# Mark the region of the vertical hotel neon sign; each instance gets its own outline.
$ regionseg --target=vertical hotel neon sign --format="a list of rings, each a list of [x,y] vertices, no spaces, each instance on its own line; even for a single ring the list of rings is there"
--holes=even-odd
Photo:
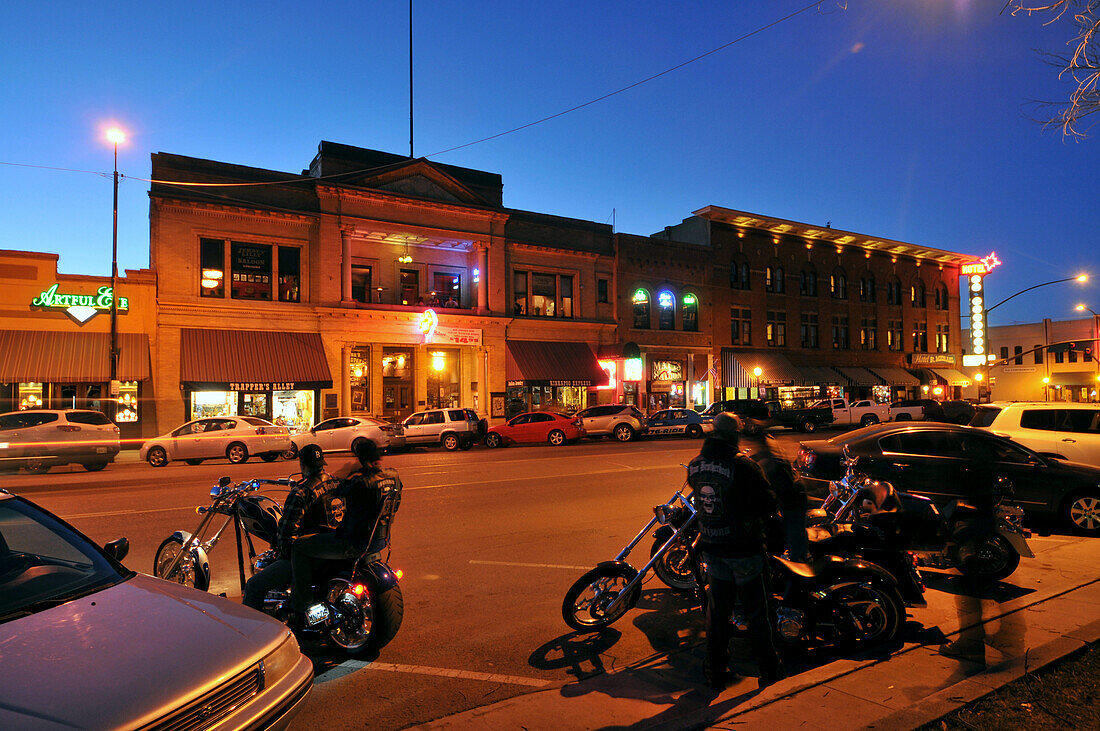
[[[984,278],[992,269],[1001,264],[995,253],[995,252],[975,262],[965,264],[960,267],[960,274],[967,277],[970,311],[970,338],[972,355],[964,356],[964,366],[979,366],[985,364],[988,340],[987,335],[986,305],[984,291]]]

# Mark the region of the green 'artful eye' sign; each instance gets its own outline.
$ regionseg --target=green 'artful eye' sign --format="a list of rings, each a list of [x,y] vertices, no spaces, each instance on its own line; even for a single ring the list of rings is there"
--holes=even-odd
[[[47,309],[63,309],[74,319],[81,323],[85,322],[100,311],[110,311],[113,297],[113,289],[109,286],[103,286],[99,288],[96,294],[71,294],[58,292],[58,284],[54,284],[48,289],[43,291],[32,301],[31,306]],[[128,299],[124,297],[119,297],[117,303],[117,311],[122,312],[128,311]]]

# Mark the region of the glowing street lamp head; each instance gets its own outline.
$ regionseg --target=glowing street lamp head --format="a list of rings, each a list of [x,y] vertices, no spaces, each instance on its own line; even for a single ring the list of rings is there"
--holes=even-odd
[[[1075,278],[1078,283],[1087,283],[1089,278],[1088,274],[1082,273]]]
[[[1075,306],[1075,310],[1081,312],[1085,311],[1086,307],[1084,304],[1079,304]]]
[[[114,145],[118,145],[124,143],[126,139],[126,135],[124,131],[117,127],[111,127],[105,132],[106,139]]]
[[[759,367],[754,367],[753,372],[754,376],[758,378],[760,377],[762,373],[762,369]]]

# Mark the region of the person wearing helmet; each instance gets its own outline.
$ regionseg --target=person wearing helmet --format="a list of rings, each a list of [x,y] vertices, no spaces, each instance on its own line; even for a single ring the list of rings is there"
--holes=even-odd
[[[714,416],[714,433],[704,441],[700,453],[686,466],[699,518],[699,548],[707,570],[706,655],[703,674],[712,689],[719,691],[725,688],[728,679],[729,645],[734,604],[738,601],[748,622],[748,630],[759,672],[759,687],[765,687],[782,677],[781,665],[774,643],[768,606],[769,590],[766,580],[764,520],[776,512],[777,501],[760,467],[739,449],[740,420],[737,416],[724,412]]]
[[[318,445],[312,444],[303,447],[298,453],[302,479],[293,483],[284,503],[277,529],[276,543],[272,546],[279,557],[250,578],[246,583],[242,603],[254,609],[262,609],[264,600],[269,591],[283,588],[290,584],[292,576],[291,551],[294,542],[304,535],[333,530],[337,526],[333,514],[333,503],[327,498],[336,486],[336,482],[324,469],[325,461],[323,451]]]
[[[291,555],[293,577],[291,599],[294,610],[304,614],[311,601],[313,559],[337,560],[378,553],[386,549],[390,542],[390,530],[401,501],[402,483],[395,469],[381,467],[382,453],[373,442],[367,440],[356,445],[355,454],[359,464],[339,484],[332,496],[344,501],[344,514],[335,532],[304,536],[295,543]]]

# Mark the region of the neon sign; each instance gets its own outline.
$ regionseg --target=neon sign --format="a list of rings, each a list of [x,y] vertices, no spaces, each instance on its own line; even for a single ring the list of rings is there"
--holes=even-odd
[[[46,309],[60,309],[66,311],[73,319],[82,324],[101,311],[110,311],[112,307],[113,289],[109,286],[101,286],[95,295],[61,293],[57,292],[59,285],[55,283],[48,289],[41,292],[37,297],[32,300],[31,306]],[[120,312],[128,312],[128,298],[119,297],[115,309]]]
[[[632,299],[633,303],[648,303],[648,296],[644,289],[637,289],[633,295]]]
[[[1002,263],[997,257],[994,251],[989,255],[977,261],[962,265],[960,268],[960,275],[985,275],[991,272],[994,268]]]
[[[421,315],[419,321],[419,328],[424,335],[425,343],[431,342],[436,330],[438,326],[438,317],[436,313],[433,309],[427,309]]]
[[[671,292],[667,290],[662,290],[658,295],[658,303],[661,308],[668,308],[673,306],[673,296]]]
[[[597,390],[604,390],[615,389],[617,384],[616,378],[617,370],[617,363],[613,360],[600,360],[598,362],[600,367],[604,370],[608,377],[608,382],[606,386],[597,386]]]

